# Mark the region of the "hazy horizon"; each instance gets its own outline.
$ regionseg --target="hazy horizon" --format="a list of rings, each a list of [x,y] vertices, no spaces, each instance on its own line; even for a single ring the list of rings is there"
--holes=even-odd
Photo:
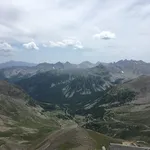
[[[0,64],[10,62],[21,62],[28,63],[39,64],[44,63],[48,63],[52,64],[50,63],[54,64],[59,62],[64,63],[68,62],[72,64],[79,64],[85,62],[89,62],[93,64],[95,64],[99,62],[102,63],[115,63],[122,60],[123,61],[127,60],[128,61],[142,61],[144,60],[140,60],[128,59],[120,59],[120,60],[109,62],[105,62],[103,61],[104,62],[100,61],[93,62],[88,60],[84,60],[80,62],[76,63],[74,63],[70,61],[58,61],[54,62],[48,61],[47,62],[45,61],[37,62],[39,63],[34,62],[30,61],[32,62],[28,61],[16,60],[10,60],[2,62],[0,62]],[[146,63],[150,63],[150,62],[144,61]]]

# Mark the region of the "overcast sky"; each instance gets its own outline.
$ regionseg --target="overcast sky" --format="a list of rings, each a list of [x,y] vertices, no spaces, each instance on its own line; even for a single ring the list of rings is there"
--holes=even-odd
[[[3,62],[11,60],[18,60],[38,63],[43,62],[69,61],[75,63],[87,60],[94,62],[98,61],[107,62],[116,61],[122,59],[131,59],[142,60],[150,62],[150,0],[0,0],[0,62]]]

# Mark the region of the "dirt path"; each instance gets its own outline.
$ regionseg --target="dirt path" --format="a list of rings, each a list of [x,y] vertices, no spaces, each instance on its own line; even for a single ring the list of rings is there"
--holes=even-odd
[[[34,148],[31,149],[34,150],[57,150],[62,148],[60,147],[67,146],[68,148],[68,150],[70,149],[73,150],[94,150],[95,144],[91,139],[86,131],[78,126],[79,125],[76,124],[69,126],[54,132],[50,135],[43,141]]]

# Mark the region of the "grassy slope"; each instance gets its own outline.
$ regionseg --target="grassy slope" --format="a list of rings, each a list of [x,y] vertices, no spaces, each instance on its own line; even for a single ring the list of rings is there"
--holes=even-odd
[[[35,143],[36,141],[37,140],[43,137],[48,134],[54,130],[59,128],[59,127],[58,123],[46,114],[42,112],[42,109],[38,106],[32,106],[28,103],[30,99],[29,98],[23,91],[3,81],[0,81],[0,149],[9,149],[14,150],[23,148]]]

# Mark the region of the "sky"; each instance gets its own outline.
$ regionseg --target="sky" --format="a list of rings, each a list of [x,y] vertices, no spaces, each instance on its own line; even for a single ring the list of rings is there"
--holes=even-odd
[[[112,62],[124,59],[129,59],[142,60],[150,62],[150,0],[4,0],[0,0],[0,63],[12,60],[38,63],[43,62],[55,62],[59,61],[64,62],[69,61],[73,63],[78,63],[87,60],[93,62],[101,61],[102,62]]]

